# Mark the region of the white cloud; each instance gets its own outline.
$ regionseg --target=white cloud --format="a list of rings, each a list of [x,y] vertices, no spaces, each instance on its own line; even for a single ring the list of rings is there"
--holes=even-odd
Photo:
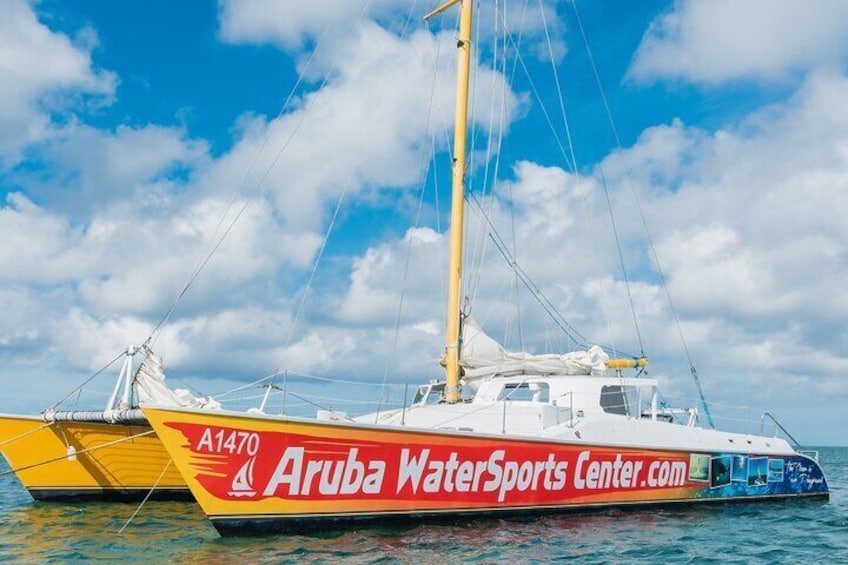
[[[267,124],[262,118],[242,119],[242,136],[230,151],[217,160],[210,159],[207,144],[190,138],[184,130],[153,125],[101,130],[73,121],[58,129],[34,151],[45,167],[17,172],[14,181],[26,191],[11,193],[0,210],[0,231],[5,237],[0,250],[0,278],[5,288],[40,284],[46,291],[30,297],[18,319],[30,316],[39,323],[1,334],[7,351],[37,342],[78,369],[93,368],[119,350],[146,337],[156,319],[169,305],[216,229],[234,191],[268,133],[270,142],[222,225],[226,226],[273,161],[277,149],[295,128],[299,131],[260,191],[164,331],[161,341],[165,353],[186,372],[215,368],[238,372],[267,371],[275,359],[309,359],[317,341],[309,336],[334,336],[327,349],[335,351],[347,342],[338,328],[305,324],[286,352],[281,350],[282,337],[287,331],[289,305],[279,295],[294,287],[318,248],[328,202],[334,202],[347,184],[352,198],[365,189],[405,187],[419,182],[430,148],[432,131],[444,131],[451,119],[453,96],[440,86],[453,80],[453,67],[443,60],[439,63],[432,121],[420,110],[429,100],[429,84],[433,80],[435,51],[451,44],[450,36],[419,32],[403,40],[372,24],[366,25],[350,47],[350,57],[323,90],[306,95],[291,113]],[[485,92],[503,93],[502,77],[482,68],[476,71],[480,85],[479,107],[490,107]],[[481,111],[471,118],[488,131],[499,126],[499,120]],[[46,318],[35,305],[53,295],[62,296]],[[508,91],[506,124],[511,120],[520,101]],[[197,354],[212,347],[229,355]],[[306,368],[315,367],[320,355],[311,359]],[[364,354],[357,357],[359,364],[369,360]]]
[[[754,113],[734,126],[712,133],[675,123],[646,130],[634,147],[608,156],[603,162],[632,279],[631,288],[647,353],[652,357],[651,374],[661,379],[668,397],[697,405],[686,359],[663,292],[649,266],[650,259],[625,174],[627,168],[641,195],[690,350],[716,414],[744,418],[772,406],[784,411],[816,402],[817,395],[842,398],[848,391],[841,376],[848,363],[843,324],[848,304],[840,290],[848,278],[848,229],[842,220],[848,212],[848,113],[836,101],[848,88],[847,77],[830,73],[812,74],[793,98]],[[605,205],[596,179],[577,180],[566,171],[520,162],[514,169],[514,179],[500,186],[488,212],[510,248],[513,213],[518,261],[567,319],[587,336],[630,353],[639,353],[626,291],[609,234]],[[337,313],[340,321],[366,327],[379,326],[392,335],[409,236],[428,235],[414,240],[401,335],[417,322],[438,329],[438,336],[415,345],[435,359],[442,351],[443,301],[442,283],[445,240],[441,234],[422,229],[372,248],[355,261],[348,292]],[[479,280],[473,313],[494,337],[518,348],[512,276],[490,245],[483,275]],[[528,350],[558,350],[570,346],[522,288],[523,336]],[[472,209],[469,227],[470,241],[481,227]],[[740,416],[739,405],[755,405],[754,411]],[[466,274],[472,276],[475,259],[468,257]],[[421,356],[419,348],[398,354]]]
[[[55,130],[52,136],[32,150],[34,156],[46,164],[42,169],[30,174],[18,173],[19,182],[26,185],[29,193],[49,201],[52,208],[66,212],[75,217],[88,215],[93,211],[102,210],[113,202],[128,201],[148,207],[180,184],[185,184],[190,171],[203,167],[209,161],[208,148],[205,142],[190,139],[185,130],[154,125],[139,127],[118,126],[113,132],[73,122]]]
[[[116,79],[112,73],[93,69],[90,54],[95,35],[89,29],[82,34],[88,45],[75,45],[67,36],[52,31],[39,21],[30,3],[23,0],[8,0],[3,3],[3,16],[0,20],[0,164],[14,164],[23,148],[48,136],[52,127],[50,112],[60,111],[73,100],[73,94],[109,97],[114,92]]]
[[[404,0],[374,0],[363,3],[352,2],[348,0],[317,0],[299,3],[283,3],[272,0],[219,0],[219,35],[223,41],[235,43],[272,44],[290,52],[297,53],[320,42],[322,47],[315,53],[320,68],[325,70],[333,67],[337,61],[349,57],[345,50],[348,40],[362,24],[371,21],[400,35],[417,28],[422,17],[439,4]],[[558,14],[556,1],[543,0],[544,18],[537,2],[524,3],[518,2],[493,3],[488,6],[475,4],[477,25],[474,31],[482,36],[474,41],[486,46],[507,29],[517,42],[519,35],[526,45],[532,42],[533,50],[541,60],[548,60],[549,54],[543,27],[547,23],[555,58],[561,59],[568,50],[563,39],[564,25]],[[455,9],[430,22],[433,28],[448,30],[453,36],[457,18]]]
[[[337,36],[343,29],[352,29],[360,20],[360,15],[367,17],[384,17],[398,9],[410,5],[407,0],[377,0],[365,4],[341,0],[316,0],[298,3],[283,3],[272,0],[220,0],[219,7],[220,35],[223,40],[236,43],[273,43],[287,49],[299,49],[307,41],[319,39],[328,25]]]
[[[824,65],[845,62],[848,51],[848,4],[840,0],[810,0],[802,2],[791,0],[714,0],[707,2],[692,0],[677,0],[670,11],[657,17],[646,32],[635,55],[628,73],[631,78],[643,82],[666,79],[678,79],[705,84],[713,84],[742,79],[769,81],[783,81],[794,72],[804,71]]]
[[[306,95],[295,110],[267,124],[257,121],[247,124],[243,140],[206,174],[200,175],[199,183],[229,188],[238,185],[241,176],[259,151],[266,134],[270,139],[247,186],[254,187],[282,148],[286,148],[265,180],[265,189],[274,195],[277,212],[293,227],[313,229],[322,220],[326,203],[335,201],[346,188],[351,197],[368,188],[392,189],[420,184],[434,136],[440,145],[453,116],[455,70],[447,58],[436,59],[436,52],[446,53],[453,42],[451,35],[417,32],[404,40],[374,24],[365,24],[347,48],[347,55],[324,88]],[[522,99],[503,85],[504,77],[484,67],[475,67],[478,87],[471,120],[484,131],[498,130],[501,118],[488,112],[491,106],[500,107],[500,97],[506,94],[504,123],[507,128],[517,113]]]
[[[0,248],[0,263],[3,280],[36,283],[55,281],[55,272],[73,267],[57,257],[71,248],[75,237],[66,219],[41,209],[20,193],[12,193],[7,196],[7,205],[0,209],[0,231],[3,235],[3,244]]]
[[[847,78],[830,72],[810,75],[796,95],[784,103],[760,109],[737,125],[712,133],[685,127],[679,122],[646,130],[635,147],[608,157],[604,164],[608,180],[619,190],[620,207],[633,206],[624,172],[627,168],[639,191],[650,195],[645,203],[669,284],[672,296],[686,324],[700,324],[702,331],[688,337],[697,362],[710,373],[711,390],[725,403],[754,389],[754,378],[770,383],[757,394],[777,398],[803,381],[804,394],[845,391],[834,383],[848,359],[840,322],[848,312],[848,304],[839,290],[848,276],[848,230],[841,219],[848,211],[848,126],[848,112],[837,101],[848,88]]]
[[[354,261],[351,277],[351,284],[335,315],[340,321],[362,325],[378,325],[391,328],[397,318],[401,294],[406,296],[402,312],[406,320],[429,322],[445,319],[438,306],[442,302],[439,290],[444,287],[438,266],[440,251],[445,245],[445,237],[427,228],[409,229],[403,239],[368,249],[365,255]],[[409,259],[407,268],[407,254]]]
[[[203,198],[193,205],[180,208],[167,198],[157,206],[146,207],[124,202],[107,208],[84,226],[74,227],[61,215],[49,212],[35,205],[19,193],[8,196],[9,205],[0,209],[0,229],[4,234],[4,245],[0,247],[0,281],[56,285],[75,284],[81,301],[97,313],[162,313],[190,274],[203,249],[207,249],[215,228],[225,209],[226,202],[212,198]],[[317,236],[309,233],[288,231],[277,222],[270,207],[260,199],[251,205],[215,255],[187,303],[215,302],[223,305],[248,299],[255,285],[266,286],[262,278],[271,278],[276,271],[287,266],[302,268],[309,263],[320,242]]]

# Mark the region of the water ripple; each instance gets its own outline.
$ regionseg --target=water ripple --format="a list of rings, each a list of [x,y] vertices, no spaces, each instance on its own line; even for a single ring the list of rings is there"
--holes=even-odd
[[[188,564],[221,565],[237,562],[266,564],[343,562],[357,564],[543,563],[571,559],[584,563],[653,562],[735,564],[815,561],[830,563],[848,563],[848,447],[819,450],[831,485],[830,503],[800,501],[668,509],[648,511],[614,510],[591,514],[574,514],[523,519],[483,519],[444,524],[414,525],[329,531],[317,536],[282,536],[244,539],[219,537],[195,504],[150,502],[123,535],[116,534],[136,506],[120,504],[94,504],[74,505],[33,503],[13,477],[0,477],[0,561],[11,563],[59,563],[119,560],[123,563],[179,562]]]

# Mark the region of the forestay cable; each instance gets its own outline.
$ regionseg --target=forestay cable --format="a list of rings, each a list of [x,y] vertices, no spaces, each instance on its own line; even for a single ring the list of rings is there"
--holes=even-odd
[[[679,316],[672,300],[663,269],[659,259],[653,239],[651,235],[639,196],[631,177],[629,167],[625,167],[625,174],[627,181],[635,200],[636,205],[662,287],[666,296],[681,343],[689,364],[689,368],[698,392],[705,415],[711,428],[715,427],[698,375],[683,332]],[[623,153],[623,147],[603,85],[592,52],[576,1],[572,0],[571,2],[588,57],[616,144],[626,162],[626,158]]]
[[[302,83],[330,27],[329,21],[323,31],[303,68],[299,73],[296,80],[276,118],[269,122],[263,141],[237,187],[233,193],[210,238],[213,243],[207,253],[201,256],[183,287],[160,321],[154,327],[144,344],[151,345],[156,341],[154,337],[161,328],[170,318],[179,303],[200,275],[247,208],[261,189],[267,177],[276,164],[280,156],[296,134],[305,119],[305,112],[297,124],[254,190],[250,194],[222,234],[218,236],[220,230],[235,204],[271,137],[271,125],[277,120],[281,118],[289,107],[298,89]],[[321,87],[328,81],[329,72],[325,77]]]

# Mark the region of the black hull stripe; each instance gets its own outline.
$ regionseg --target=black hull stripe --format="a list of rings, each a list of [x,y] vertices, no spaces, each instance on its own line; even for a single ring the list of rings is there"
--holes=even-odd
[[[51,487],[49,488],[31,488],[27,489],[29,493],[36,501],[47,502],[141,502],[150,491],[150,487],[142,488],[126,488],[112,487],[108,488],[86,487]],[[158,488],[150,495],[150,500],[163,501],[195,501],[194,497],[187,488]]]
[[[599,510],[615,508],[636,510],[647,508],[693,506],[702,503],[738,503],[763,502],[796,499],[828,501],[829,496],[827,492],[815,493],[785,494],[753,496],[671,500],[535,506],[517,507],[491,507],[439,510],[390,511],[377,512],[292,514],[228,515],[209,516],[211,522],[221,536],[253,536],[284,533],[297,534],[324,531],[335,526],[341,527],[352,524],[399,524],[411,522],[463,520],[477,518],[526,517],[544,515],[574,513],[588,513]]]

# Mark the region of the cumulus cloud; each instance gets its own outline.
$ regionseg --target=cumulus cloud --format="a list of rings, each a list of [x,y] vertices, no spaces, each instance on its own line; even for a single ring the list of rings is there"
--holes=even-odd
[[[370,22],[363,25],[347,49],[347,55],[327,84],[319,90],[306,95],[292,112],[266,123],[260,118],[246,125],[244,139],[205,175],[200,175],[199,182],[227,187],[239,185],[240,177],[260,150],[266,137],[270,140],[262,153],[248,186],[257,184],[265,171],[271,170],[264,180],[264,189],[272,194],[279,213],[292,225],[302,228],[313,227],[321,222],[325,204],[336,199],[344,191],[353,196],[368,188],[397,189],[420,183],[434,139],[441,145],[446,130],[453,121],[455,71],[449,58],[436,59],[436,53],[447,53],[454,39],[447,33],[435,34],[419,31],[404,39]],[[504,85],[504,76],[480,65],[475,67],[477,87],[471,120],[484,131],[497,131],[501,126],[501,116],[489,113],[490,106],[501,108],[501,97],[505,96],[503,124],[507,127],[518,114],[524,99]]]
[[[222,0],[219,4],[220,35],[223,40],[236,43],[274,43],[286,49],[299,49],[308,41],[313,41],[321,37],[328,26],[337,34],[341,28],[350,29],[364,17],[379,19],[389,17],[400,18],[399,8],[408,7],[409,2],[402,0],[379,0],[367,3],[358,3],[342,0],[318,0],[311,2],[285,4],[268,0]]]
[[[406,0],[375,0],[363,3],[346,0],[318,0],[302,3],[282,3],[271,0],[219,0],[219,34],[222,40],[233,43],[272,44],[290,52],[297,53],[320,42],[321,46],[316,55],[320,67],[325,70],[334,66],[334,62],[347,56],[344,50],[351,33],[365,22],[372,21],[400,35],[404,35],[411,29],[415,29],[424,14],[438,5],[434,2],[410,2]],[[560,58],[568,51],[563,38],[565,26],[557,10],[556,1],[543,0],[541,10],[537,1],[496,3],[486,6],[475,5],[479,22],[476,30],[485,30],[476,41],[484,45],[489,44],[505,30],[533,46],[532,51],[545,61],[549,56],[544,31],[547,24],[555,57]],[[436,29],[454,30],[456,24],[455,12],[448,12],[445,16],[430,23]]]
[[[14,164],[20,157],[20,152],[23,148],[48,136],[53,128],[51,113],[61,111],[74,100],[74,95],[92,96],[107,99],[113,94],[116,82],[114,73],[93,68],[90,52],[96,37],[90,29],[81,35],[87,40],[85,45],[76,44],[66,35],[52,31],[39,21],[30,3],[23,0],[9,0],[3,4],[3,17],[0,21],[0,166]]]
[[[642,82],[667,79],[675,79],[704,84],[713,84],[742,79],[766,81],[782,81],[795,72],[801,72],[824,65],[844,63],[848,54],[848,30],[844,24],[848,19],[848,5],[840,0],[812,0],[799,3],[792,0],[717,0],[706,2],[691,0],[677,0],[670,11],[657,17],[646,32],[635,54],[628,73],[632,79]]]
[[[342,330],[307,323],[287,347],[281,345],[291,326],[285,293],[297,294],[299,279],[320,245],[327,206],[346,190],[352,199],[364,190],[399,189],[419,183],[436,132],[444,130],[452,118],[452,90],[441,86],[453,81],[453,66],[446,60],[436,62],[435,52],[452,44],[451,35],[420,32],[403,39],[373,24],[366,24],[350,46],[350,56],[323,89],[307,94],[279,119],[244,116],[233,148],[214,160],[205,142],[191,138],[184,129],[151,125],[102,130],[71,120],[30,151],[44,165],[18,170],[9,176],[22,191],[10,193],[0,208],[0,232],[8,234],[0,251],[0,278],[5,288],[40,284],[46,291],[30,298],[20,316],[39,320],[29,329],[2,334],[8,351],[38,342],[77,369],[93,368],[119,350],[146,337],[207,247],[251,197],[251,202],[159,340],[168,363],[178,363],[183,372],[217,370],[241,377],[254,370],[263,371],[288,358],[316,369],[326,367],[321,358],[337,362],[338,355],[314,355],[317,346],[342,354]],[[505,94],[506,125],[515,117],[521,99],[504,86],[502,76],[481,68],[477,70],[480,108],[492,106],[487,96]],[[472,120],[488,132],[501,126],[501,120],[482,111],[473,113]],[[60,295],[51,317],[40,318],[37,303],[52,295]],[[436,96],[430,118],[420,109],[427,106],[434,75]],[[252,172],[239,193],[234,193],[247,170]],[[369,360],[365,353],[355,356],[361,364]],[[383,342],[385,335],[370,334]]]
[[[0,209],[0,230],[8,230],[0,253],[1,281],[58,285],[75,285],[80,299],[96,313],[162,313],[192,272],[194,260],[202,259],[201,249],[207,249],[227,203],[214,198],[201,199],[191,207],[173,207],[171,202],[160,202],[158,207],[139,207],[125,203],[106,209],[102,215],[95,216],[85,225],[73,226],[64,216],[41,209],[17,192],[8,197],[8,205]],[[250,284],[266,287],[261,277],[272,278],[278,270],[290,266],[302,268],[309,263],[320,242],[319,236],[306,232],[290,232],[278,223],[270,206],[260,200],[252,204],[210,263],[188,302],[201,303],[212,301],[222,303],[248,300],[258,290]]]
[[[119,126],[113,131],[91,127],[75,121],[55,129],[51,137],[31,149],[32,158],[45,164],[35,171],[18,172],[12,177],[35,198],[49,201],[52,209],[63,212],[74,218],[85,217],[116,202],[127,201],[142,205],[150,205],[190,179],[190,172],[203,167],[209,160],[207,143],[191,139],[183,129],[159,126],[153,124],[133,127]]]
[[[743,384],[760,375],[775,389],[794,386],[794,380],[809,380],[809,390],[823,391],[847,360],[840,321],[848,305],[837,290],[848,273],[845,224],[839,219],[846,213],[848,184],[846,142],[848,114],[832,104],[848,86],[847,77],[829,72],[811,75],[792,99],[757,111],[738,124],[712,133],[686,127],[679,122],[646,131],[634,148],[609,156],[604,163],[608,178],[627,196],[625,169],[639,190],[650,195],[646,207],[657,237],[658,249],[675,302],[685,321],[706,330],[689,338],[697,355],[721,383],[743,378]],[[793,365],[788,359],[795,354],[809,361]]]
[[[848,362],[842,321],[848,311],[848,303],[839,291],[848,276],[848,232],[843,221],[848,203],[848,116],[835,101],[848,87],[847,77],[831,73],[812,74],[791,100],[758,110],[736,124],[712,133],[676,122],[647,129],[633,147],[609,155],[602,164],[613,199],[631,279],[631,288],[646,352],[653,358],[649,372],[661,380],[669,397],[697,406],[685,355],[634,209],[629,182],[640,192],[687,343],[717,414],[739,418],[738,405],[788,410],[788,390],[797,406],[815,402],[816,395],[843,396],[848,392],[841,375]],[[639,353],[627,294],[611,237],[598,174],[581,180],[560,169],[526,162],[515,165],[512,179],[502,183],[485,208],[518,261],[562,313],[589,338],[628,353]],[[405,238],[375,246],[355,261],[348,292],[337,314],[340,321],[393,327],[409,243],[413,252],[401,331],[419,322],[429,324],[439,335],[422,344],[434,358],[443,350],[443,273],[425,267],[444,263],[445,237],[431,230],[408,231]],[[493,336],[516,350],[519,345],[513,277],[502,258],[489,246],[483,275],[475,277],[477,258],[467,257],[465,291],[475,296],[472,313]],[[519,299],[525,348],[536,352],[562,350],[572,346],[523,289]],[[469,222],[470,239],[486,226],[472,213]],[[805,427],[788,416],[789,424]]]

